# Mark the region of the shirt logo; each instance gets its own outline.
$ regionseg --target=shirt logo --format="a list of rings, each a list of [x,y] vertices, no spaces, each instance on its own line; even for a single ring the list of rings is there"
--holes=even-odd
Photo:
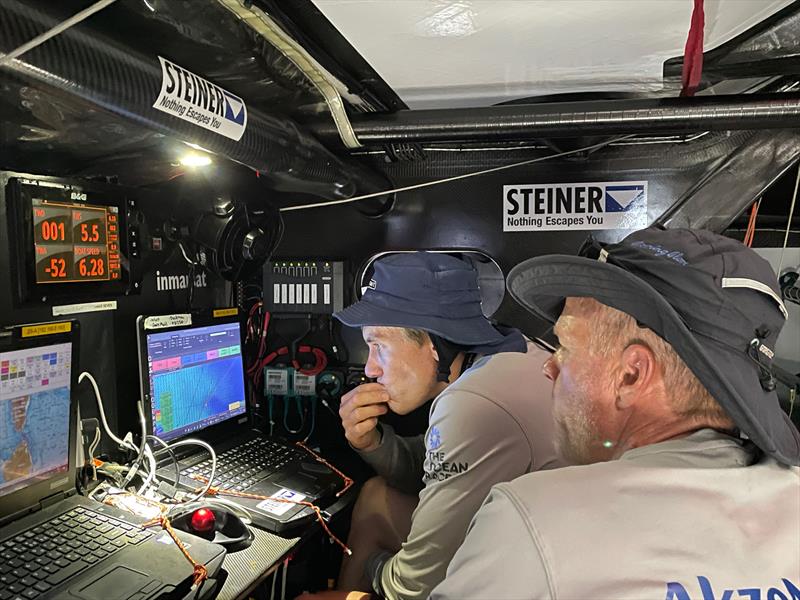
[[[676,582],[667,582],[666,596],[665,600],[800,600],[800,588],[788,579],[782,577],[781,581],[786,592],[776,586],[765,589],[747,586],[738,586],[727,589],[715,591],[709,579],[704,576],[698,576],[697,581],[699,586],[700,594],[692,595],[682,583]]]
[[[429,431],[427,438],[428,446],[429,450],[435,450],[439,448],[442,444],[441,435],[439,430],[436,426],[432,426]]]
[[[688,262],[684,257],[683,252],[666,248],[658,244],[654,244],[641,241],[636,241],[631,244],[632,247],[644,250],[656,256],[667,258],[683,266],[687,266]]]

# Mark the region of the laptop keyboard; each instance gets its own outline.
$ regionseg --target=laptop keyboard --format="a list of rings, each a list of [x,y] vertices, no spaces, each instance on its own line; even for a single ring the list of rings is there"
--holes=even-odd
[[[244,490],[273,474],[282,470],[292,463],[307,458],[307,453],[302,449],[265,438],[254,438],[243,444],[229,449],[217,456],[217,464],[213,486],[240,491]],[[211,459],[208,459],[182,470],[181,474],[185,476],[198,475],[206,478],[210,477]]]
[[[129,544],[136,545],[150,537],[152,532],[82,507],[77,507],[63,514],[0,543],[0,600],[33,599],[45,594],[53,588],[84,569],[103,560]]]

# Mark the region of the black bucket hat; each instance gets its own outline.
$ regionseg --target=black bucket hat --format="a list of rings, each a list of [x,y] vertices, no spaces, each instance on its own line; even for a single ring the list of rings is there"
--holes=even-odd
[[[746,436],[766,453],[786,464],[800,465],[800,433],[780,407],[771,370],[775,343],[788,314],[780,296],[777,279],[768,262],[740,242],[703,230],[677,229],[664,230],[653,227],[632,233],[619,244],[603,244],[590,239],[579,256],[551,255],[529,259],[513,268],[508,277],[508,290],[519,303],[533,313],[553,323],[559,318],[566,297],[590,297],[628,314],[668,342]]]
[[[451,342],[466,347],[501,345],[507,338],[482,314],[480,293],[476,271],[471,265],[448,254],[428,252],[396,253],[374,262],[374,274],[360,301],[334,314],[343,324],[354,327],[373,326],[391,326],[424,330]]]

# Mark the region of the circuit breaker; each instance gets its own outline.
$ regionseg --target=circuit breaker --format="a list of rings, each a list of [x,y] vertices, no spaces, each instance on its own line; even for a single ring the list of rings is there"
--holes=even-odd
[[[263,287],[265,304],[272,313],[283,313],[331,314],[343,308],[344,264],[340,261],[289,259],[269,262],[264,266]]]

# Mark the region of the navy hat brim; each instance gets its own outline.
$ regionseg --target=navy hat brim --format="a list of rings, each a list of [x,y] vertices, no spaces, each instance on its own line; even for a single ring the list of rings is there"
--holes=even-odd
[[[450,319],[440,316],[435,317],[408,313],[370,303],[366,297],[333,315],[344,324],[351,327],[375,326],[411,328],[423,330],[462,346],[482,346],[502,343],[505,338],[484,316],[468,318],[461,317]]]
[[[658,291],[640,278],[617,266],[587,258],[563,255],[547,255],[526,260],[512,269],[508,276],[508,288],[514,299],[530,311],[553,324],[560,316],[566,297],[591,297],[604,304],[626,313],[667,341],[743,432],[762,450],[785,464],[800,465],[800,433],[780,406],[776,392],[767,392],[761,387],[755,368],[744,347],[741,351],[706,337],[701,342],[686,325],[678,313]]]

